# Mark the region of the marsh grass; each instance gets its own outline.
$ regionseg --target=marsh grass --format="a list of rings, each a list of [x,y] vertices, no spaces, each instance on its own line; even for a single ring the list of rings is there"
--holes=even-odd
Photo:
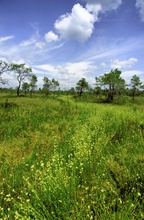
[[[143,131],[140,125],[144,123],[143,106],[139,105],[123,106],[86,103],[76,102],[69,98],[65,97],[60,97],[56,99],[48,98],[12,98],[8,101],[15,103],[20,107],[13,107],[9,109],[1,108],[0,111],[1,118],[0,129],[0,155],[1,159],[0,174],[1,181],[0,186],[0,219],[37,219],[41,220],[48,219],[60,219],[73,220],[77,219],[81,220],[98,219],[143,219],[144,215],[143,211],[144,205],[144,174],[143,170],[144,164]]]

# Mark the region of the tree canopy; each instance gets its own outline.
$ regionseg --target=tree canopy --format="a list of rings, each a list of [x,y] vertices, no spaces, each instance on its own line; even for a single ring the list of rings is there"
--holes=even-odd
[[[0,60],[0,83],[5,84],[9,81],[7,80],[2,78],[2,74],[8,72],[10,69],[10,65],[4,61]]]
[[[133,99],[134,101],[135,94],[137,90],[141,87],[142,83],[140,80],[139,76],[133,75],[132,79],[131,77],[131,81],[130,85],[132,88],[132,93]]]
[[[83,92],[84,89],[88,89],[88,83],[85,78],[80,79],[77,83],[76,89],[79,91],[79,96],[81,96]]]
[[[20,92],[21,85],[23,81],[27,78],[28,80],[31,76],[32,68],[26,67],[25,68],[25,63],[21,64],[11,64],[11,71],[13,71],[18,82],[17,92],[17,96],[19,96]]]
[[[112,70],[108,73],[106,73],[102,76],[97,77],[95,78],[96,82],[96,85],[100,87],[100,88],[104,87],[106,91],[107,90],[108,91],[107,96],[107,100],[108,102],[112,102],[114,98],[114,97],[118,92],[120,93],[123,87],[124,89],[125,85],[125,80],[121,78],[121,71],[117,69],[113,69],[115,70]]]

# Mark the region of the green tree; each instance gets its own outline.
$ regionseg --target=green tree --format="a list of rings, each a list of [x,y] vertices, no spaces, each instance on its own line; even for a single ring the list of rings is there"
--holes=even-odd
[[[100,88],[105,88],[105,89],[107,92],[107,101],[109,102],[113,102],[114,96],[118,93],[119,95],[124,87],[125,89],[125,80],[120,77],[121,73],[121,71],[117,69],[114,69],[113,71],[112,69],[110,73],[106,73],[102,76],[100,76],[95,78],[96,82],[96,85],[102,87]]]
[[[73,95],[75,94],[75,88],[73,87],[71,87],[68,92]]]
[[[95,81],[96,81],[94,89],[95,94],[98,96],[99,103],[102,99],[102,94],[104,94],[104,90],[102,89],[105,89],[105,86],[102,80],[102,76],[98,76],[100,77],[95,77]]]
[[[142,83],[140,80],[140,79],[137,75],[133,75],[132,79],[131,77],[131,81],[130,85],[132,89],[132,93],[133,101],[137,90],[141,87]]]
[[[25,81],[22,85],[22,89],[25,93],[25,97],[27,92],[28,91],[29,91],[30,86],[31,85],[26,82]]]
[[[11,64],[11,69],[14,73],[14,75],[16,78],[18,82],[17,92],[17,96],[21,95],[20,94],[20,90],[22,82],[27,78],[28,80],[31,76],[32,69],[24,66],[26,65],[24,64]]]
[[[58,86],[59,88],[59,82],[53,78],[51,81],[51,88],[54,92]]]
[[[43,92],[46,94],[44,95],[48,95],[49,94],[52,83],[50,79],[47,78],[49,77],[44,77],[43,80],[44,84],[43,85]]]
[[[55,98],[57,88],[59,87],[59,82],[53,78],[51,81],[51,89],[53,92]]]
[[[84,90],[84,89],[88,89],[89,86],[88,83],[85,78],[81,78],[83,79],[80,79],[77,83],[76,89],[78,90],[79,96],[81,96]]]
[[[4,73],[9,71],[10,69],[10,65],[4,61],[0,60],[0,83],[5,84],[9,81],[5,79],[2,79],[1,75]]]
[[[31,97],[32,95],[33,94],[35,89],[37,86],[36,84],[38,80],[36,75],[34,74],[32,74],[30,80],[30,85],[29,83],[31,90]]]

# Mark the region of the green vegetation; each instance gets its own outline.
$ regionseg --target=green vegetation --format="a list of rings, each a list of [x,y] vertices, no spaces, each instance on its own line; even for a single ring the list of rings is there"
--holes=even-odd
[[[108,220],[122,219],[126,220],[135,219],[144,219],[144,174],[143,170],[144,164],[144,107],[141,103],[144,101],[142,97],[135,97],[135,103],[121,105],[88,103],[83,101],[83,96],[75,99],[70,96],[33,96],[33,98],[27,97],[11,97],[6,94],[0,97],[0,206],[0,219],[9,220],[13,219],[24,220],[30,219],[43,220],[50,219],[78,220],[103,219]],[[138,98],[142,101],[136,101]]]

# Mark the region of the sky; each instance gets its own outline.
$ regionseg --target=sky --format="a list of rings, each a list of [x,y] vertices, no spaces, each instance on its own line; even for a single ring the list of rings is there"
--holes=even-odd
[[[43,84],[43,77],[53,78],[59,81],[61,89],[68,89],[76,86],[76,83],[82,78],[86,78],[90,85],[94,87],[95,81],[95,77],[108,73],[113,69],[117,68],[122,71],[121,75],[128,83],[134,74],[138,76],[144,84],[144,0],[0,0],[0,59],[9,63],[23,63],[32,68],[33,72],[38,78],[37,86],[40,88]],[[10,75],[4,75],[9,81],[8,87],[17,87],[17,81]]]

